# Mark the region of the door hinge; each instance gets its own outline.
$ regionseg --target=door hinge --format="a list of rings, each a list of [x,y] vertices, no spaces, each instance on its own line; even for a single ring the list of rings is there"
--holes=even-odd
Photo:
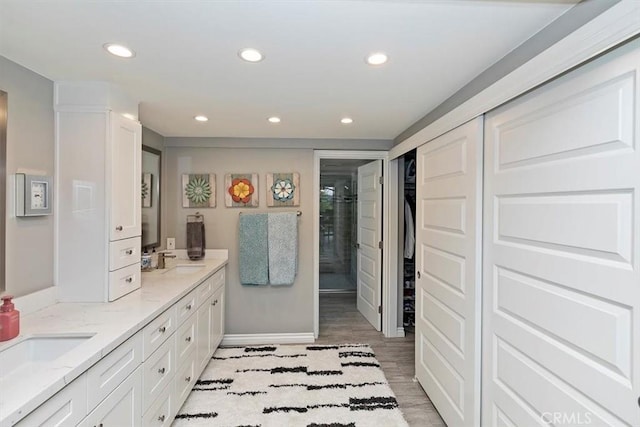
[[[382,185],[383,183],[383,176],[380,176],[379,179],[379,184]]]
[[[378,313],[381,314],[382,314],[382,307],[380,304],[378,307]]]
[[[383,241],[379,241],[378,247],[380,248],[378,249],[383,249]]]

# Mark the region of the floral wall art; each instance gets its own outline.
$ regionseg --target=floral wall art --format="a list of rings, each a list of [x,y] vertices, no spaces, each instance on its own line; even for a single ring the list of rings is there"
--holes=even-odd
[[[185,208],[212,208],[216,207],[216,178],[215,174],[182,174],[182,206]]]
[[[229,174],[225,175],[225,203],[226,207],[256,207],[259,205],[258,188],[258,174],[254,173],[241,173],[237,174]]]
[[[277,173],[267,173],[266,177],[267,199],[267,207],[296,207],[300,205],[300,182],[299,173]]]

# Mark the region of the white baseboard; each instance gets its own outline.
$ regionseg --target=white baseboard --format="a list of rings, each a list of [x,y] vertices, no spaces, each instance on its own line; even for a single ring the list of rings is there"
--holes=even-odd
[[[398,327],[396,333],[395,337],[405,337],[405,332],[403,327]]]
[[[222,346],[262,345],[263,344],[300,344],[315,343],[314,333],[312,331],[307,333],[285,333],[275,334],[271,333],[261,334],[225,334],[221,343]]]

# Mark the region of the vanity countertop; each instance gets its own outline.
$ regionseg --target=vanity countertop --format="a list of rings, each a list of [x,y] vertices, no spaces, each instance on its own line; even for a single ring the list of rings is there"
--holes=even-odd
[[[167,270],[177,264],[204,264],[204,268],[188,274],[166,274],[158,270],[142,273],[142,288],[135,291],[111,303],[58,303],[22,317],[20,335],[16,338],[0,344],[0,351],[29,336],[48,334],[96,334],[54,361],[43,363],[19,378],[0,379],[0,427],[9,427],[52,396],[133,335],[139,330],[193,289],[207,277],[227,264],[226,251],[212,251],[216,257],[192,262],[181,258],[181,251],[173,251],[178,253],[178,259],[167,259]]]

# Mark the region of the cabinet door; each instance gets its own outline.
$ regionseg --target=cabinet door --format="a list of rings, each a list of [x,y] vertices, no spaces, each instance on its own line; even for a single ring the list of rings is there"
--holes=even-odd
[[[142,403],[141,399],[142,381],[141,368],[139,367],[125,380],[86,418],[78,425],[81,427],[108,426],[125,426],[136,427],[141,426],[142,418]]]
[[[197,311],[197,344],[196,348],[198,372],[201,372],[206,366],[211,357],[212,341],[212,336],[211,332],[213,312],[213,295],[212,297],[207,298]]]
[[[111,147],[110,166],[108,170],[110,174],[110,192],[109,196],[110,204],[110,241],[118,240],[141,235],[141,125],[137,122],[125,118],[115,113],[110,113],[111,125],[111,137],[109,142]]]
[[[224,333],[224,285],[216,290],[213,296],[212,307],[212,315],[211,338],[211,350],[213,353],[222,340]]]

